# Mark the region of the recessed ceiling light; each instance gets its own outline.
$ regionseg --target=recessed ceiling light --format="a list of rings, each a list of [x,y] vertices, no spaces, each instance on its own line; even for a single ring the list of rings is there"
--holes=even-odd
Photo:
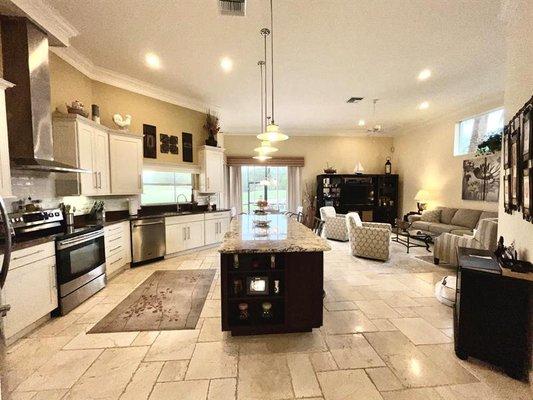
[[[233,62],[230,58],[226,57],[223,57],[220,61],[220,65],[222,69],[226,72],[230,72],[232,70],[233,66]]]
[[[418,80],[423,81],[428,79],[431,75],[431,70],[427,69],[425,69],[421,71],[418,76]]]
[[[365,126],[365,121],[364,119],[360,119],[358,123],[359,126]]]
[[[424,110],[429,108],[429,103],[426,101],[423,102],[418,105],[418,109],[420,110]]]
[[[145,57],[145,60],[148,66],[154,69],[156,69],[160,68],[160,60],[158,56],[156,54],[152,53],[147,53]]]

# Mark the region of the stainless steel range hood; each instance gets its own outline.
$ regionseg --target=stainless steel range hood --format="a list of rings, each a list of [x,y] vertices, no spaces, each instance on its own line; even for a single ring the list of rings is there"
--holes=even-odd
[[[32,170],[50,172],[90,172],[54,160],[51,112],[49,61],[48,51],[49,47],[47,35],[28,20],[20,17],[9,17],[1,16],[1,30],[3,78],[17,85],[6,92],[6,105],[11,169]]]

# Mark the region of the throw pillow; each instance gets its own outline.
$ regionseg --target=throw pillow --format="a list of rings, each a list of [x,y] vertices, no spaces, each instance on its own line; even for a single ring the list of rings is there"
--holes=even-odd
[[[435,223],[439,223],[440,221],[441,212],[440,208],[435,210],[430,210],[422,212],[421,221]]]

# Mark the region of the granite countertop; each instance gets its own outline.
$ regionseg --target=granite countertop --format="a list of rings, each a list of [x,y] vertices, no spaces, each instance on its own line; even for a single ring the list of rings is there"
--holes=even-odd
[[[326,241],[315,234],[308,228],[294,219],[281,214],[270,214],[265,216],[251,215],[243,215],[233,220],[228,231],[225,235],[222,243],[218,250],[221,253],[269,253],[292,252],[320,252],[332,250]],[[270,220],[270,228],[259,228],[254,226],[254,220]]]

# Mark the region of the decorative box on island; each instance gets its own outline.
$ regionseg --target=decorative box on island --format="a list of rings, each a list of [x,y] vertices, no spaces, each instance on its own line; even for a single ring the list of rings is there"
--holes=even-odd
[[[244,335],[309,331],[322,325],[323,309],[323,252],[331,249],[325,240],[317,236],[309,229],[294,219],[281,214],[271,214],[267,216],[270,221],[269,227],[258,232],[253,220],[258,216],[243,215],[233,220],[220,248],[221,258],[221,283],[222,331],[231,331],[232,335]]]

